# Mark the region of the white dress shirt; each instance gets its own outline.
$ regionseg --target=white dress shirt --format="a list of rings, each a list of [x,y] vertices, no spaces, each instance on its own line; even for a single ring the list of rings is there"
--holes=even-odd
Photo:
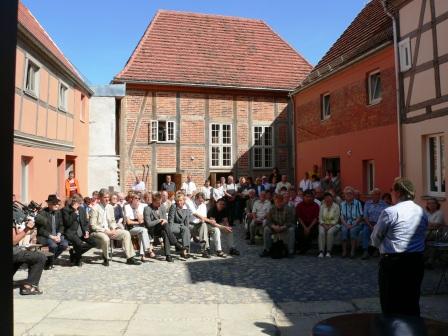
[[[259,200],[256,200],[254,203],[252,210],[253,214],[254,212],[257,219],[264,219],[269,212],[271,208],[271,204],[269,201],[265,200],[263,202]]]
[[[132,190],[137,191],[144,191],[145,189],[145,182],[141,181],[137,184],[134,184],[132,188]]]
[[[203,186],[201,189],[201,192],[204,193],[205,199],[205,200],[209,200],[211,197],[211,193],[213,188],[211,186],[207,187]]]
[[[194,182],[192,181],[188,182],[184,182],[182,185],[181,189],[185,190],[186,195],[192,195],[197,189],[197,188]]]

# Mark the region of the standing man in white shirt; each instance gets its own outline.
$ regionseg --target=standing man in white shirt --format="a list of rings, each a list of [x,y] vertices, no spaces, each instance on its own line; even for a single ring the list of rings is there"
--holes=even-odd
[[[204,183],[204,186],[201,187],[200,192],[202,192],[204,194],[204,198],[206,206],[208,207],[209,202],[212,197],[212,193],[213,189],[210,185],[210,180],[208,179],[206,179]]]
[[[310,180],[309,173],[307,172],[305,172],[304,179],[301,180],[299,186],[302,191],[305,192],[306,190],[313,189],[312,186],[312,181]]]
[[[283,175],[282,174],[281,181],[277,183],[275,191],[275,193],[279,194],[282,188],[286,188],[286,192],[287,190],[288,192],[291,187],[291,183],[287,181],[287,175]]]
[[[145,182],[141,180],[139,176],[136,176],[136,179],[134,185],[132,186],[132,190],[135,191],[144,191],[145,189]]]
[[[420,308],[419,304],[421,285],[424,274],[424,251],[425,247],[426,231],[428,224],[428,219],[423,209],[413,201],[415,194],[415,190],[411,181],[405,178],[397,178],[392,187],[392,197],[394,205],[383,210],[373,230],[371,237],[372,244],[379,248],[381,256],[379,266],[379,284],[381,308],[384,315],[401,315],[420,316]]]
[[[187,179],[182,185],[181,189],[184,190],[186,195],[193,195],[197,189],[196,185],[195,184],[192,180],[192,178],[191,174],[187,174]]]
[[[259,199],[255,201],[252,210],[251,216],[252,220],[250,223],[250,238],[249,245],[255,245],[255,237],[257,229],[262,229],[266,224],[266,218],[271,208],[271,204],[266,198],[266,192],[262,191],[259,196]]]

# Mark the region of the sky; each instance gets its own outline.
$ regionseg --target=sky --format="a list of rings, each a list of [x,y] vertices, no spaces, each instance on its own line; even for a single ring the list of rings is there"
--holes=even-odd
[[[318,62],[369,0],[22,0],[66,56],[92,85],[108,84],[117,73],[123,68],[157,10],[164,9],[254,18],[263,20],[268,24],[314,66]]]

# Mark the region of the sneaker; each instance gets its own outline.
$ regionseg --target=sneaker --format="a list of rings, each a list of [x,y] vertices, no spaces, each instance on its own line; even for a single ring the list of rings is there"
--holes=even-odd
[[[361,258],[363,260],[367,260],[369,257],[368,251],[364,251],[364,252]]]
[[[331,256],[330,252],[327,252],[325,256],[325,257],[330,258],[331,258]]]
[[[321,251],[318,256],[318,258],[323,258],[324,257],[324,253]]]
[[[240,253],[237,249],[233,248],[232,247],[229,251],[229,254],[232,255],[239,256],[240,254]]]

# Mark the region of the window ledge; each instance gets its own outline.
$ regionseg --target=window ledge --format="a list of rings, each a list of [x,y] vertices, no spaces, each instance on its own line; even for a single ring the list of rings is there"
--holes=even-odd
[[[38,97],[36,92],[26,89],[24,89],[24,93],[29,96],[36,100],[38,100]]]
[[[331,120],[331,115],[330,115],[328,116],[327,116],[320,120],[320,122],[325,122],[329,120],[330,118]]]
[[[427,200],[435,198],[436,199],[439,201],[446,201],[446,197],[442,195],[438,194],[440,195],[434,195],[429,194],[425,195],[422,195],[421,198],[423,200]]]
[[[380,99],[373,100],[369,102],[368,106],[374,106],[380,104],[382,102],[382,98],[378,98]]]
[[[68,113],[67,109],[64,107],[60,106],[59,105],[58,110],[64,113]]]

